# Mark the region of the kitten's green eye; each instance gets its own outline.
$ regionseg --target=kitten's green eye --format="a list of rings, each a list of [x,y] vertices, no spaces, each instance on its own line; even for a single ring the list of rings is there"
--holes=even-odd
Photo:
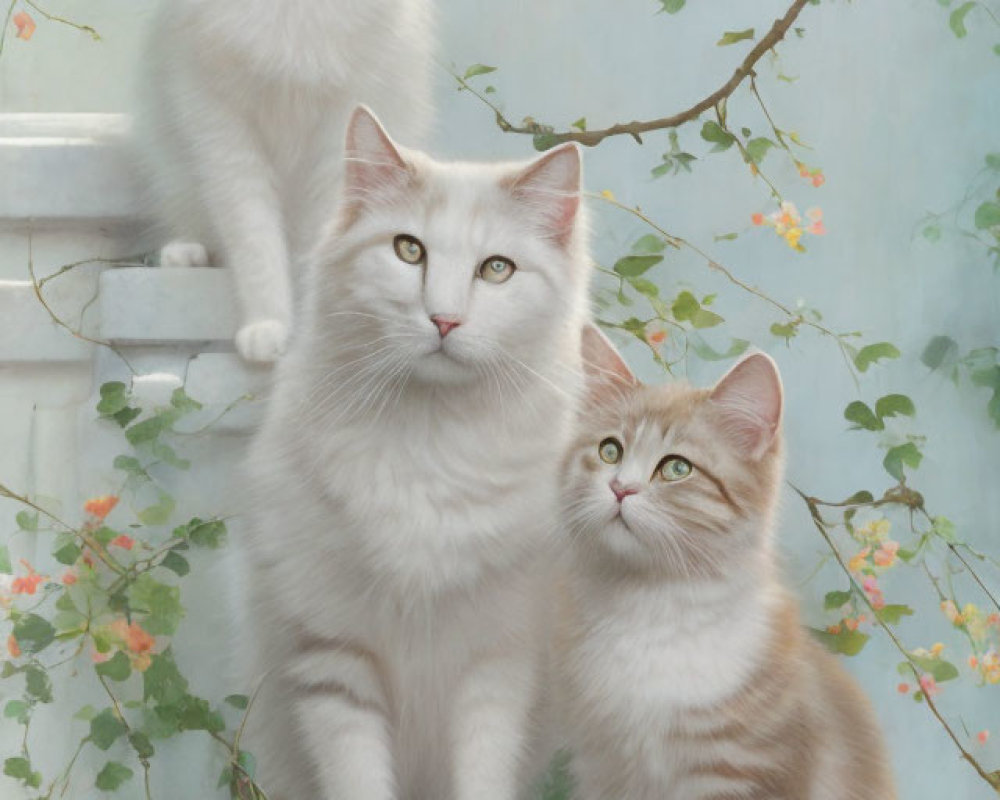
[[[673,482],[681,480],[689,476],[692,472],[693,468],[690,462],[683,458],[678,456],[669,456],[661,462],[658,470],[661,477],[668,482]]]
[[[407,234],[400,234],[395,237],[393,242],[396,255],[404,262],[415,265],[424,262],[426,258],[426,251],[422,243],[416,238]]]
[[[516,270],[515,264],[507,258],[500,256],[491,256],[480,265],[478,272],[480,278],[490,283],[498,284],[506,282],[513,275]]]
[[[614,438],[610,437],[603,440],[599,445],[599,456],[605,463],[612,464],[617,464],[622,458],[623,448],[620,442]]]

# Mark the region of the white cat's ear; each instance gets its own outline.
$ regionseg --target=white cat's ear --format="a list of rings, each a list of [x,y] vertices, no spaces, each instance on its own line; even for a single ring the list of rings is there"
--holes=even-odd
[[[410,179],[411,169],[371,110],[362,105],[354,110],[348,123],[345,142],[345,173],[344,184],[347,197],[356,202],[385,191],[400,187]]]
[[[774,441],[781,422],[783,399],[783,388],[777,365],[771,357],[758,351],[748,356],[735,365],[714,387],[709,397],[710,401],[720,412],[724,431],[744,455],[754,460],[761,458]]]
[[[588,322],[583,327],[581,334],[581,350],[588,402],[599,404],[621,393],[623,389],[637,386],[638,382],[631,370],[608,338],[594,323]]]
[[[552,149],[532,162],[505,182],[517,198],[529,204],[538,214],[552,238],[562,245],[566,244],[572,233],[581,202],[582,161],[580,147],[574,143],[568,143]]]

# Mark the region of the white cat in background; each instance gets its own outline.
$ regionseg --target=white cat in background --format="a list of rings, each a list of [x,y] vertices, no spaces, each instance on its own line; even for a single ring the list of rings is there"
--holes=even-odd
[[[586,315],[589,271],[580,216],[580,155],[575,145],[563,146],[527,164],[445,164],[393,145],[372,115],[360,108],[349,125],[342,216],[308,266],[302,327],[277,368],[274,394],[248,459],[251,495],[248,578],[259,645],[248,684],[264,683],[250,719],[250,748],[260,760],[259,777],[271,796],[287,800],[514,800],[541,754],[536,741],[548,631],[549,548],[555,537],[557,474],[568,436],[580,370],[580,329]]]
[[[149,47],[151,74],[138,129],[152,174],[152,193],[171,242],[160,252],[163,266],[204,266],[210,261],[233,269],[241,312],[235,347],[249,361],[272,361],[285,350],[291,333],[298,262],[315,243],[319,228],[330,218],[341,174],[343,130],[351,110],[361,101],[369,105],[410,142],[426,129],[430,106],[431,0],[166,0],[160,8]]]

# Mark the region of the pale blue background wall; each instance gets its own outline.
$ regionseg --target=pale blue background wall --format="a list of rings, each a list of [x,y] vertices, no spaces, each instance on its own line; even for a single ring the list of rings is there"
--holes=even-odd
[[[982,247],[952,234],[933,246],[914,233],[925,212],[950,207],[980,170],[984,153],[998,149],[1000,60],[990,51],[997,32],[981,26],[962,42],[947,30],[947,13],[933,0],[873,0],[825,3],[802,12],[806,38],[789,40],[780,50],[784,72],[800,77],[794,84],[780,83],[766,60],[760,63],[760,85],[780,126],[795,129],[815,150],[808,160],[823,167],[828,184],[815,190],[775,157],[765,164],[798,207],[823,206],[829,235],[808,241],[809,255],[795,254],[767,230],[748,230],[750,213],[769,210],[766,190],[742,169],[735,151],[697,161],[694,174],[653,181],[647,176],[667,146],[665,134],[648,136],[646,147],[620,138],[587,153],[587,183],[592,190],[610,189],[625,203],[638,203],[667,228],[703,245],[737,274],[790,304],[801,298],[837,329],[865,331],[866,341],[893,340],[904,356],[863,376],[861,398],[869,402],[889,391],[907,392],[917,403],[918,418],[903,429],[928,435],[925,459],[914,482],[932,507],[954,519],[963,537],[994,553],[998,552],[1000,435],[986,419],[984,391],[953,387],[921,366],[918,355],[931,334],[948,331],[964,349],[996,343],[1000,329],[1000,278],[982,257]],[[674,112],[707,94],[727,78],[746,47],[715,48],[723,29],[764,28],[788,6],[786,0],[692,2],[679,16],[657,15],[653,0],[442,0],[439,55],[443,64],[489,63],[501,69],[489,78],[513,120],[529,114],[564,125],[585,114],[592,126]],[[787,347],[766,331],[779,316],[711,276],[695,257],[671,256],[655,277],[662,284],[720,293],[717,310],[728,319],[725,330],[773,353],[787,384],[789,472],[796,484],[830,499],[844,497],[862,486],[877,489],[889,485],[870,434],[843,434],[842,408],[859,397],[833,345],[807,332]],[[51,9],[94,25],[106,36],[103,44],[54,25],[41,25],[32,43],[9,39],[0,66],[0,111],[117,111],[131,108],[129,81],[140,52],[139,32],[151,9],[148,0],[65,0]],[[897,655],[876,636],[861,656],[848,663],[869,691],[889,734],[903,798],[989,798],[992,794],[955,753],[925,708],[895,694]],[[442,69],[438,95],[440,114],[432,145],[438,154],[465,157],[528,156],[529,140],[502,134],[476,99],[456,92]],[[958,635],[949,638],[925,585],[901,572],[884,581],[891,596],[918,606],[918,616],[899,627],[908,644],[927,646],[940,639],[964,662]],[[975,751],[986,764],[1000,764],[1000,688],[978,689],[949,684],[940,700],[945,709],[966,709],[963,719],[970,731],[994,727],[994,742]],[[800,503],[786,497],[781,533],[788,575],[796,582],[808,574],[824,550]],[[595,257],[608,265],[645,231],[639,222],[606,207],[594,207]],[[831,566],[802,590],[814,609],[823,592],[844,583]],[[762,132],[761,120],[742,93],[731,104],[731,115]],[[694,125],[681,130],[681,143],[700,158],[707,150]],[[724,367],[691,361],[692,380],[711,382]],[[736,242],[711,243],[713,234],[746,230]],[[644,377],[659,379],[646,364]]]

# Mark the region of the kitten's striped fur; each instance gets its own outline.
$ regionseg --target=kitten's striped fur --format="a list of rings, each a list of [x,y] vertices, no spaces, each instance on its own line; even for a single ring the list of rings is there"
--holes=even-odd
[[[754,354],[735,367],[712,391],[680,384],[651,388],[638,383],[604,336],[591,327],[584,334],[584,357],[591,386],[576,441],[564,465],[565,516],[572,541],[572,566],[564,595],[559,656],[562,716],[573,758],[578,800],[889,800],[895,792],[885,749],[868,701],[837,661],[802,631],[794,601],[780,585],[773,558],[773,515],[783,470],[780,379],[771,359]],[[681,456],[695,466],[688,478],[667,482],[655,470],[667,455]],[[598,457],[599,442],[613,436],[623,445],[620,462],[609,465]],[[637,492],[619,502],[608,486],[612,479]]]

